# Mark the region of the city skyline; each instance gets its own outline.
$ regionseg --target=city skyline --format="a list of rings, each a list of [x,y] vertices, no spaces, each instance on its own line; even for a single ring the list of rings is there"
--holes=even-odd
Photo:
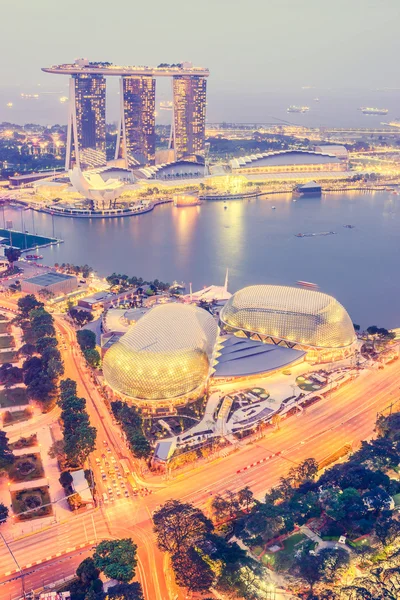
[[[0,111],[3,120],[12,120],[13,112],[6,109],[7,93],[16,89],[26,92],[38,91],[38,83],[45,93],[61,89],[61,80],[50,82],[40,72],[40,67],[50,61],[62,63],[73,57],[104,58],[116,63],[157,64],[161,61],[178,62],[184,60],[207,65],[212,73],[209,85],[210,108],[208,112],[211,120],[223,120],[225,112],[232,119],[247,120],[256,105],[261,119],[264,105],[265,118],[272,113],[270,94],[278,91],[301,91],[302,87],[312,86],[327,93],[343,88],[371,90],[379,88],[398,88],[399,84],[393,59],[399,49],[395,28],[400,8],[395,0],[361,2],[356,0],[349,4],[341,0],[332,5],[324,1],[322,12],[320,2],[309,0],[302,3],[253,0],[247,7],[248,23],[243,24],[239,16],[241,4],[220,2],[216,8],[207,0],[203,10],[196,15],[196,27],[192,26],[190,14],[181,0],[175,0],[173,28],[167,27],[170,12],[164,3],[156,2],[151,18],[143,8],[135,9],[134,15],[130,5],[124,2],[124,23],[120,24],[96,3],[96,11],[91,0],[82,6],[73,0],[67,15],[46,0],[42,0],[40,8],[24,7],[26,17],[21,24],[24,44],[16,48],[3,67],[2,88],[6,98]],[[150,44],[146,27],[138,29],[128,48],[125,42],[133,18],[139,22],[148,22],[152,32]],[[57,44],[49,48],[46,37],[37,35],[40,28],[57,33]],[[12,30],[6,30],[0,43],[5,56],[12,43]],[[20,18],[14,5],[5,6],[5,19],[12,21]],[[54,119],[65,123],[66,117],[64,107],[54,105]],[[33,116],[37,108],[26,102],[25,111]],[[386,42],[391,38],[391,52],[387,53]],[[34,49],[28,53],[24,49],[25,45]],[[86,27],[89,20],[94,27]],[[80,15],[78,23],[74,17]],[[68,35],[73,30],[76,35]]]

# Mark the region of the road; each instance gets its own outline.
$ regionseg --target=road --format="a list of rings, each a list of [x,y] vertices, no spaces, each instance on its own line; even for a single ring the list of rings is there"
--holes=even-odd
[[[250,486],[256,496],[262,498],[266,491],[275,485],[291,466],[308,457],[313,457],[319,460],[331,454],[349,442],[355,444],[372,436],[377,412],[390,404],[399,395],[400,373],[396,362],[382,370],[364,371],[356,380],[331,393],[329,397],[308,408],[301,414],[282,421],[279,430],[272,431],[256,442],[243,446],[231,455],[200,466],[165,483],[165,487],[154,488],[151,495],[134,495],[135,483],[132,479],[118,478],[107,473],[106,460],[111,467],[111,455],[117,463],[126,456],[132,471],[137,468],[136,462],[130,457],[117,426],[113,423],[102,398],[92,381],[76,344],[74,329],[64,319],[55,316],[56,324],[63,338],[61,349],[65,367],[65,375],[78,381],[78,393],[87,399],[87,407],[91,421],[98,431],[97,449],[90,458],[99,494],[107,493],[112,480],[118,485],[113,490],[114,502],[102,503],[99,508],[83,516],[72,515],[67,523],[56,523],[45,530],[17,540],[10,540],[9,545],[21,567],[32,564],[32,556],[41,561],[37,580],[51,580],[54,562],[45,560],[62,551],[72,556],[71,563],[57,562],[58,569],[68,575],[75,563],[77,549],[82,551],[99,539],[123,537],[131,537],[138,546],[138,579],[142,583],[146,600],[170,600],[184,597],[173,582],[164,556],[157,549],[152,531],[151,513],[169,498],[176,498],[206,509],[212,495],[229,490],[237,490],[246,485]],[[16,568],[7,549],[3,546],[0,550],[0,565],[8,565],[0,571],[1,598],[17,598],[20,591],[20,581],[1,574]],[[267,461],[242,471],[247,466],[268,457]],[[28,567],[26,571],[32,579],[32,568]],[[123,495],[124,488],[129,492],[129,498]],[[121,492],[119,498],[114,491],[118,488]],[[108,479],[102,480],[102,470]]]

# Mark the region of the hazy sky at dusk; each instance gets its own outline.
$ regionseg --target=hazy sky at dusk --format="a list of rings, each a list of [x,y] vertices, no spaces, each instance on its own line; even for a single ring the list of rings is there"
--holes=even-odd
[[[132,0],[34,0],[2,0],[2,27],[0,46],[2,61],[0,89],[12,86],[32,86],[61,87],[67,83],[66,79],[41,73],[40,67],[70,61],[78,57],[86,57],[92,60],[108,60],[112,63],[146,65],[187,60],[210,68],[209,90],[211,98],[220,106],[229,98],[239,106],[241,98],[266,94],[272,90],[296,90],[306,85],[322,88],[355,88],[400,87],[398,60],[400,53],[400,38],[398,31],[400,12],[400,0],[150,0],[139,2]]]

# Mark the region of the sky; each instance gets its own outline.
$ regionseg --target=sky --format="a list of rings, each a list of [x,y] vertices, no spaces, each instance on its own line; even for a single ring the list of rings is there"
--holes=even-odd
[[[293,95],[294,101],[302,87],[311,86],[318,94],[331,90],[355,90],[383,88],[400,88],[398,61],[400,53],[400,38],[398,31],[400,0],[149,0],[145,1],[121,0],[1,0],[2,30],[0,40],[1,71],[0,86],[0,105],[4,95],[15,89],[33,93],[38,85],[44,90],[65,90],[66,78],[42,73],[40,67],[69,61],[81,57],[121,64],[156,65],[162,62],[190,61],[197,65],[209,67],[209,117],[222,120],[225,111],[229,117],[251,119],[252,111],[260,112],[262,104],[271,94]],[[0,119],[5,117],[0,107]]]

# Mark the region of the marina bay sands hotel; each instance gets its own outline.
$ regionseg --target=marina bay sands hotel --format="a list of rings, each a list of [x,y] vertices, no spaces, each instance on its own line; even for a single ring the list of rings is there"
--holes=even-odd
[[[187,159],[193,160],[204,152],[206,104],[206,79],[209,74],[208,68],[194,67],[190,62],[171,65],[162,64],[157,67],[116,66],[110,63],[100,62],[90,62],[85,59],[81,59],[72,64],[65,64],[41,69],[45,72],[70,76],[69,91],[69,108],[66,159],[66,169],[71,168],[73,164],[82,169],[102,166],[106,164],[106,76],[116,76],[120,77],[120,113],[115,158],[124,160],[126,169],[136,166],[151,165],[155,163],[155,103],[156,77],[172,77],[173,97],[173,114],[170,146],[174,151],[175,160]]]

